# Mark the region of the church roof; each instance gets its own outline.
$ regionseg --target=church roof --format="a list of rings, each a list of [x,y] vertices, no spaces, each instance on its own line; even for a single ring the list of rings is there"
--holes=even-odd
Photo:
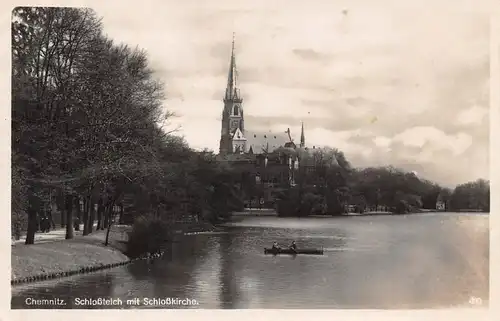
[[[253,153],[258,154],[262,154],[267,147],[269,152],[271,152],[276,149],[285,145],[289,141],[288,137],[284,134],[275,133],[269,132],[258,132],[250,131],[246,130],[247,148],[252,148]]]

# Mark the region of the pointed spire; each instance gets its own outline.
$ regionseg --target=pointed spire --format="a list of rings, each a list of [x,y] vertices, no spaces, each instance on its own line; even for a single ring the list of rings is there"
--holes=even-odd
[[[232,45],[232,51],[234,54],[234,50],[235,38],[235,32],[233,32]]]
[[[302,121],[301,133],[300,142],[300,146],[301,148],[305,147],[305,141],[304,126],[303,122]]]
[[[237,73],[235,57],[235,34],[233,31],[233,37],[230,63],[228,75],[228,79],[226,91],[225,99],[239,99],[239,91],[237,87]]]

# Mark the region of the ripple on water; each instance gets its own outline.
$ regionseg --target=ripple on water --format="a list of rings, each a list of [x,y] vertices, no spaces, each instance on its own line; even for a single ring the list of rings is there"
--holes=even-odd
[[[300,238],[307,239],[322,239],[341,240],[355,240],[355,238],[342,235],[300,235]]]

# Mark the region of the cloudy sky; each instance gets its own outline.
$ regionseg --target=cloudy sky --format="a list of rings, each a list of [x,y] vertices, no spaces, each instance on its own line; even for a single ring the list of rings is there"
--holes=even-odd
[[[283,133],[289,126],[295,139],[299,140],[301,120],[305,123],[307,145],[338,147],[355,166],[392,165],[415,171],[420,175],[446,185],[452,185],[481,177],[489,178],[489,9],[475,0],[405,1],[398,0],[300,1],[235,0],[221,1],[163,1],[147,1],[117,10],[117,4],[105,2],[92,6],[103,19],[105,31],[115,40],[144,48],[149,53],[152,65],[166,85],[166,108],[179,114],[171,126],[182,125],[181,133],[193,147],[218,150],[222,104],[230,56],[232,33],[236,32],[236,49],[240,88],[244,98],[245,128],[254,131]]]

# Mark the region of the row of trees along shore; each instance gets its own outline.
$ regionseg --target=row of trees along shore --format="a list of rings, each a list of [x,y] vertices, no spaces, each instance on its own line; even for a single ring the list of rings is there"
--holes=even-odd
[[[406,172],[391,166],[383,167],[372,167],[359,169],[352,167],[342,152],[333,148],[314,149],[311,153],[302,153],[301,160],[308,165],[300,167],[295,176],[296,185],[292,188],[287,189],[278,194],[279,202],[279,214],[283,216],[305,216],[313,214],[341,215],[351,212],[381,211],[396,213],[406,213],[436,210],[440,202],[444,211],[474,211],[489,212],[490,204],[490,190],[489,181],[482,179],[458,185],[453,189],[447,188],[425,179],[419,178],[414,172]]]
[[[19,7],[13,10],[12,35],[12,204],[11,219],[13,236],[18,238],[26,231],[26,244],[33,244],[39,217],[53,215],[56,207],[68,240],[74,237],[74,229],[83,223],[83,236],[92,233],[95,221],[98,229],[110,229],[115,216],[113,209],[119,207],[121,222],[137,222],[137,239],[151,235],[147,229],[171,230],[186,217],[196,217],[198,222],[216,223],[227,218],[232,211],[243,207],[241,185],[237,183],[242,174],[226,164],[218,162],[212,152],[195,152],[173,131],[168,131],[168,120],[175,115],[163,109],[164,87],[155,77],[144,51],[115,43],[105,35],[99,17],[90,9],[68,8]],[[345,204],[363,204],[369,207],[385,206],[396,210],[398,206],[434,208],[439,194],[448,205],[448,209],[474,208],[489,209],[489,182],[481,181],[460,185],[452,191],[393,168],[354,169],[341,153],[333,148],[317,151],[314,170],[297,174],[299,185],[286,189],[280,196],[282,203],[288,199],[288,212],[305,214],[320,212],[336,215],[342,213]],[[137,219],[147,214],[150,219]]]
[[[56,207],[61,219],[61,225],[66,227],[66,240],[74,237],[75,220],[84,224],[83,235],[92,234],[95,221],[98,229],[110,228],[114,218],[113,208],[119,207],[122,221],[133,221],[136,216],[147,214],[172,226],[188,213],[196,213],[200,221],[213,223],[230,213],[234,203],[239,206],[229,169],[215,161],[215,155],[208,152],[199,153],[190,149],[183,139],[166,130],[171,113],[163,111],[162,103],[165,98],[162,84],[155,78],[144,51],[115,43],[104,34],[100,19],[93,10],[77,8],[16,7],[13,12],[12,31],[12,234],[18,238],[26,230],[26,244],[33,244],[39,218],[46,215],[50,218]]]

